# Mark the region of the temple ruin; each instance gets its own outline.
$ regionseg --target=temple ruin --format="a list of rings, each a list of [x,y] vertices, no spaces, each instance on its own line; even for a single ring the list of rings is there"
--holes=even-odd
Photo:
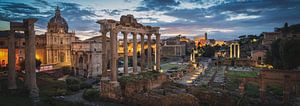
[[[110,54],[108,54],[107,49],[108,49],[106,44],[104,43],[102,45],[103,52],[102,55],[102,67],[102,82],[104,82],[104,80],[108,80],[110,84],[109,84],[111,89],[111,87],[115,88],[119,85],[117,80],[118,72],[117,68],[118,70],[117,62],[119,57],[117,52],[118,48],[118,39],[117,35],[120,31],[123,35],[124,39],[124,75],[127,76],[129,75],[128,68],[128,41],[127,37],[131,34],[132,34],[133,42],[133,74],[138,74],[137,67],[138,67],[137,52],[137,38],[138,34],[140,36],[141,48],[145,48],[144,47],[145,43],[144,40],[146,35],[147,37],[147,44],[151,45],[152,37],[154,34],[156,37],[156,44],[155,67],[153,64],[152,66],[153,62],[151,55],[151,46],[147,48],[148,54],[147,52],[148,57],[147,62],[147,66],[145,63],[145,50],[141,49],[141,60],[140,62],[141,72],[148,70],[149,71],[154,71],[152,70],[159,71],[160,69],[160,38],[159,27],[145,26],[137,22],[137,20],[132,16],[134,15],[122,15],[119,22],[111,19],[105,19],[97,21],[100,25],[100,31],[102,34],[102,36],[106,36],[109,31],[110,35],[109,33],[110,43]],[[108,74],[107,67],[108,61],[107,57],[111,54],[110,73],[110,79],[108,78]],[[106,37],[102,37],[104,38],[102,42],[106,41]]]

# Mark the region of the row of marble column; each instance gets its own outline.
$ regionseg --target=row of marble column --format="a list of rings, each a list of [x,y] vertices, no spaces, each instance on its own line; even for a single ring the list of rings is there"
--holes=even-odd
[[[102,48],[103,52],[102,57],[102,75],[104,78],[109,75],[107,75],[107,67],[106,67],[108,63],[107,64],[108,59],[107,56],[109,55],[113,56],[111,58],[111,70],[110,68],[111,74],[111,82],[113,83],[117,83],[117,66],[118,56],[117,49],[118,51],[117,33],[119,32],[115,31],[110,31],[110,46],[111,54],[108,54],[106,50],[107,50],[107,45],[103,42],[107,42],[106,36],[107,32],[106,31],[102,31]],[[124,37],[124,75],[127,76],[129,75],[128,70],[128,38],[127,40],[128,34],[130,34],[131,33],[133,37],[133,74],[138,74],[137,67],[137,36],[138,34],[137,33],[131,32],[122,32],[122,33]],[[155,34],[156,38],[156,63],[155,70],[158,71],[160,70],[160,34]],[[152,34],[146,34],[148,38],[147,41],[148,48],[147,58],[148,56],[147,66],[147,70],[153,70],[151,51],[151,38]],[[141,39],[141,61],[140,63],[141,71],[145,71],[146,70],[145,66],[145,62],[144,39],[145,34],[139,34],[140,35]]]
[[[8,89],[15,89],[17,88],[16,81],[16,49],[15,44],[16,40],[15,31],[24,31],[25,39],[25,83],[26,87],[30,90],[30,93],[31,97],[35,99],[38,98],[38,88],[36,82],[36,62],[35,57],[36,53],[35,38],[34,23],[38,20],[36,19],[26,19],[22,21],[24,22],[22,23],[15,23],[11,22],[11,28],[9,36],[8,54],[8,71],[9,69],[8,78]]]

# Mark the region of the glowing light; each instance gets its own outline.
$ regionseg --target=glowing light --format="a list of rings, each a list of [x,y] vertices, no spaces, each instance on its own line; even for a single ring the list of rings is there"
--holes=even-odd
[[[200,75],[201,73],[202,72],[198,72],[194,74]]]
[[[198,77],[192,77],[189,79],[194,80]]]
[[[192,83],[192,80],[188,80],[188,81],[185,82],[187,83]]]
[[[36,57],[35,55],[36,59],[40,60],[41,58],[41,56],[37,54],[36,53]]]
[[[160,73],[164,73],[163,72],[162,68],[161,70],[159,70]]]

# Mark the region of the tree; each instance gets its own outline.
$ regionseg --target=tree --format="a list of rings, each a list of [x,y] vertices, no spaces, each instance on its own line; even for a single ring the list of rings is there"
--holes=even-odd
[[[215,55],[215,51],[214,47],[210,46],[211,45],[207,45],[203,47],[204,52],[203,55],[205,57],[213,57]]]
[[[300,49],[299,44],[300,46],[300,40],[293,40],[295,39],[289,40],[283,40],[279,39],[275,41],[274,41],[271,46],[271,50],[267,51],[266,56],[265,63],[270,64],[272,64],[275,69],[294,69],[300,66],[300,58],[299,60],[300,54]]]

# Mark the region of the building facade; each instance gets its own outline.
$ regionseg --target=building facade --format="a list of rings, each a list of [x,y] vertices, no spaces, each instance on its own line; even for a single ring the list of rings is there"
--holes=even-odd
[[[104,52],[102,49],[102,40],[101,40],[103,36],[98,36],[82,41],[72,42],[72,66],[75,72],[75,75],[78,75],[86,77],[94,77],[98,76],[102,74],[102,52]],[[107,38],[107,45],[109,45],[109,38]],[[110,57],[112,56],[108,56],[108,61],[110,61]],[[109,52],[110,52],[109,48],[108,51]]]
[[[72,42],[78,41],[78,37],[75,37],[75,32],[68,32],[68,25],[65,19],[61,16],[59,8],[57,7],[55,11],[55,15],[49,20],[46,33],[41,35],[36,35],[35,39],[36,43],[36,59],[40,60],[42,63],[42,65],[50,65],[56,67],[66,66],[70,66],[71,64],[71,46]],[[0,55],[1,67],[5,67],[8,62],[8,45],[9,45],[8,41],[9,31],[1,31],[0,34]],[[21,66],[20,65],[19,63],[25,59],[25,42],[24,33],[16,32],[15,31],[16,41],[16,59],[17,66]]]
[[[254,60],[256,63],[256,65],[263,65],[264,63],[265,55],[267,51],[265,50],[254,50],[252,51],[251,52],[251,60]]]
[[[47,28],[48,28],[47,31],[44,36],[45,36],[45,41],[46,45],[45,49],[46,53],[46,64],[52,64],[64,66],[68,66],[71,65],[71,46],[72,42],[78,41],[76,40],[79,38],[75,37],[75,32],[68,32],[68,24],[64,18],[61,15],[59,8],[57,6],[57,8],[55,11],[55,16],[53,17],[49,20]]]
[[[275,40],[280,39],[289,39],[287,40],[294,39],[300,39],[300,24],[297,24],[289,26],[288,25],[286,22],[285,25],[281,28],[275,28],[274,32],[264,32],[262,33],[263,37],[262,44],[264,46],[268,49],[272,48],[271,47],[271,45]]]
[[[172,37],[162,40],[163,44],[161,49],[162,53],[161,55],[164,57],[175,56],[184,56],[191,53],[193,48],[195,47],[194,41],[191,40],[183,36],[175,36],[177,37]]]

